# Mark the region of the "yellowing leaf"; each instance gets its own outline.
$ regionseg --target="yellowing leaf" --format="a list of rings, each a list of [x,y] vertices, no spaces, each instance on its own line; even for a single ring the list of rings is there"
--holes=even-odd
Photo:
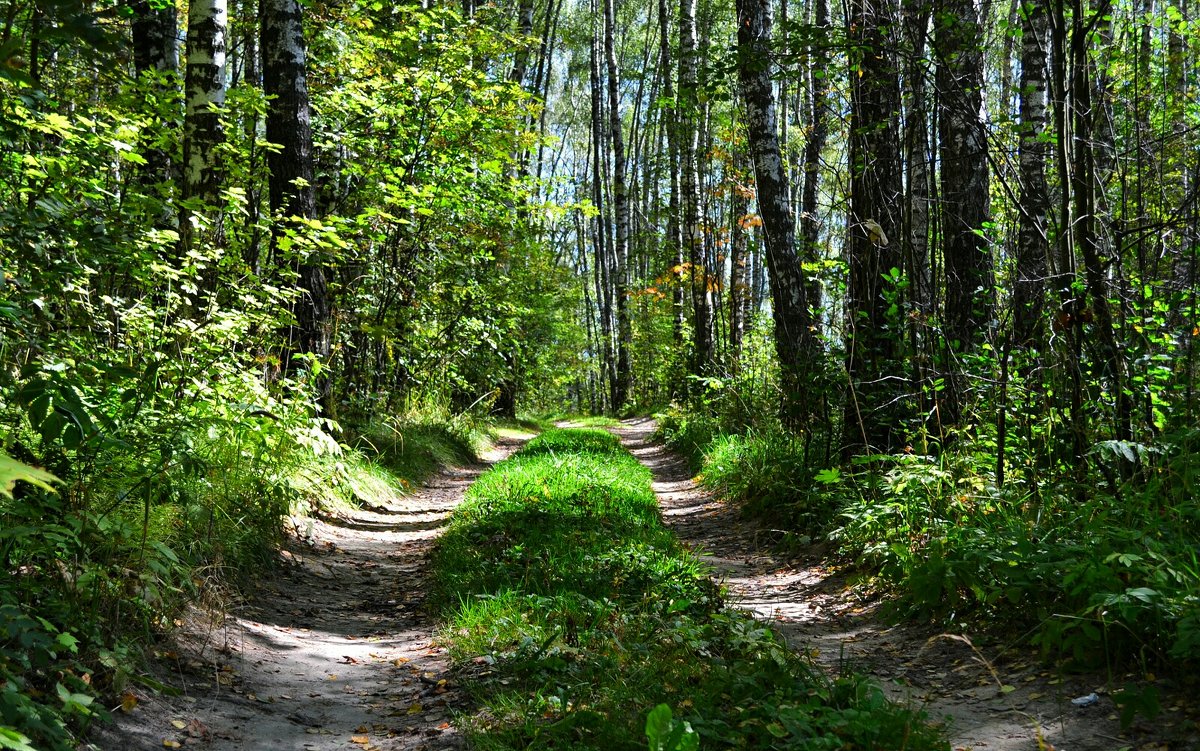
[[[162,741],[162,745],[166,748],[170,748],[175,749],[183,747],[179,742],[174,740],[167,739]]]
[[[121,697],[121,703],[120,707],[123,712],[128,713],[133,711],[138,706],[138,700],[136,696],[130,692],[124,692]]]
[[[369,736],[365,735],[355,735],[351,737],[351,742],[355,744],[364,745],[368,745],[370,742]]]
[[[181,730],[187,728],[187,723],[184,721],[176,719],[178,720],[172,720],[171,723],[175,728]]]
[[[419,702],[415,702],[407,708],[407,713],[411,715],[418,714],[423,711],[423,706]]]

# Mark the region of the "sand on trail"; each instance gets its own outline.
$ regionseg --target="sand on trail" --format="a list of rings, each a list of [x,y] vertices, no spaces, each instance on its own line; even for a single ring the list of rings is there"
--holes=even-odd
[[[243,603],[215,616],[195,609],[170,642],[157,648],[153,675],[181,693],[171,696],[134,686],[135,705],[130,712],[115,711],[115,724],[97,729],[89,745],[104,751],[137,751],[178,747],[223,751],[254,749],[400,751],[459,749],[464,744],[450,723],[451,712],[464,701],[448,671],[448,656],[432,641],[436,622],[423,606],[426,586],[426,559],[443,525],[474,479],[517,447],[518,440],[504,439],[488,452],[479,465],[446,469],[409,495],[382,506],[301,522],[300,536],[291,539],[282,554],[287,564],[267,572]]]
[[[1155,722],[1140,718],[1123,734],[1109,689],[1123,687],[1127,676],[1064,675],[1039,662],[1037,654],[1022,645],[979,645],[922,625],[889,625],[879,616],[879,601],[864,601],[839,573],[829,567],[819,544],[808,556],[793,560],[771,552],[772,531],[742,519],[737,509],[695,484],[686,460],[653,441],[654,420],[634,419],[610,429],[651,472],[665,522],[688,545],[706,560],[728,587],[731,603],[770,623],[795,649],[806,652],[832,674],[845,668],[872,676],[890,696],[923,708],[933,721],[947,721],[952,748],[997,751],[1035,751],[1042,748],[1063,751],[1159,751],[1200,748],[1200,737],[1180,727],[1195,726],[1200,705],[1169,681],[1158,679],[1163,712]],[[1076,707],[1070,700],[1097,692],[1099,701],[1087,707]]]

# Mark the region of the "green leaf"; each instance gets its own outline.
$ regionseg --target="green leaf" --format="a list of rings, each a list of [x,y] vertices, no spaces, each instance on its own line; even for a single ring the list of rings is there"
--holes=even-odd
[[[8,727],[0,726],[0,749],[10,749],[14,751],[38,751],[35,747],[31,745],[30,739],[17,731]]]
[[[824,469],[816,473],[815,478],[816,481],[826,485],[836,484],[840,479],[840,470],[835,467],[832,468]]]
[[[50,491],[55,492],[52,483],[61,482],[58,478],[47,471],[16,461],[0,450],[0,493],[12,499],[16,481],[21,480]]]
[[[655,706],[649,713],[646,721],[645,732],[649,740],[651,751],[665,751],[669,740],[672,721],[672,711],[666,703]]]

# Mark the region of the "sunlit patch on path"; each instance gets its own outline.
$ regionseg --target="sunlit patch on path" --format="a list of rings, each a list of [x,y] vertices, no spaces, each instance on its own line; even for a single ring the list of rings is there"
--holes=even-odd
[[[285,566],[270,572],[246,603],[208,621],[197,613],[185,624],[177,645],[159,648],[158,678],[183,692],[170,698],[137,687],[138,704],[92,742],[95,748],[116,751],[181,747],[226,750],[256,749],[413,751],[462,748],[462,741],[449,722],[451,711],[464,701],[447,673],[448,661],[442,649],[431,642],[434,625],[423,604],[426,588],[426,555],[468,486],[489,466],[514,450],[517,441],[507,440],[488,454],[483,465],[445,470],[411,495],[383,506],[301,523],[303,542],[295,541],[283,552]]]

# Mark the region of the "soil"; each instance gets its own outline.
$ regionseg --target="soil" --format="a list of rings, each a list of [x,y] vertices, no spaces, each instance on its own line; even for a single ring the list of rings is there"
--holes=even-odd
[[[115,724],[97,729],[90,747],[110,751],[137,751],[178,747],[225,751],[248,749],[403,751],[458,749],[464,744],[450,723],[451,711],[465,701],[448,675],[448,658],[433,639],[436,623],[424,607],[426,557],[442,526],[473,480],[520,443],[507,439],[488,452],[481,465],[446,469],[413,494],[379,506],[302,522],[282,553],[285,564],[272,571],[240,604],[223,613],[194,608],[168,643],[157,649],[151,670],[154,678],[180,692],[174,697],[136,687],[124,701],[130,711],[114,710]]]
[[[472,481],[519,443],[506,440],[475,466],[446,470],[408,497],[354,513],[307,521],[282,553],[286,564],[271,572],[243,603],[224,612],[196,609],[155,656],[153,677],[180,692],[170,696],[138,687],[128,697],[129,711],[115,710],[115,724],[97,729],[89,747],[106,751],[193,748],[227,751],[249,749],[427,751],[465,748],[449,719],[466,701],[451,678],[446,654],[434,641],[435,622],[423,606],[427,555],[444,522]],[[1024,648],[998,645],[917,625],[891,626],[881,617],[879,599],[861,595],[843,572],[829,566],[819,546],[800,559],[772,552],[772,530],[760,528],[695,484],[685,460],[652,442],[653,421],[632,419],[614,430],[634,455],[651,469],[665,520],[685,542],[702,555],[726,583],[733,603],[770,622],[786,640],[833,674],[849,668],[873,676],[891,696],[920,706],[935,720],[946,720],[954,749],[1096,751],[1200,748],[1195,731],[1198,707],[1169,680],[1158,679],[1164,712],[1156,722],[1140,720],[1122,733],[1109,690],[1115,682],[1096,675],[1066,675],[1045,666]],[[1071,699],[1095,692],[1099,698],[1091,707],[1075,707]]]
[[[686,460],[652,441],[653,420],[630,420],[612,430],[642,463],[651,468],[664,519],[682,540],[709,562],[728,588],[731,603],[769,622],[794,648],[808,653],[832,675],[848,669],[872,676],[890,696],[922,708],[932,720],[946,722],[953,749],[1004,751],[1055,749],[1062,751],[1158,751],[1200,748],[1200,705],[1175,681],[1147,676],[1068,674],[1043,663],[1017,636],[1005,643],[994,637],[944,633],[928,625],[890,625],[881,613],[882,600],[852,585],[845,571],[832,567],[821,544],[795,558],[775,551],[776,532],[743,519],[737,507],[721,502],[694,482]],[[1162,712],[1156,720],[1138,719],[1123,733],[1111,692],[1131,681],[1144,686],[1149,678],[1159,689]],[[1072,700],[1095,693],[1098,700],[1086,707],[1074,706]]]

